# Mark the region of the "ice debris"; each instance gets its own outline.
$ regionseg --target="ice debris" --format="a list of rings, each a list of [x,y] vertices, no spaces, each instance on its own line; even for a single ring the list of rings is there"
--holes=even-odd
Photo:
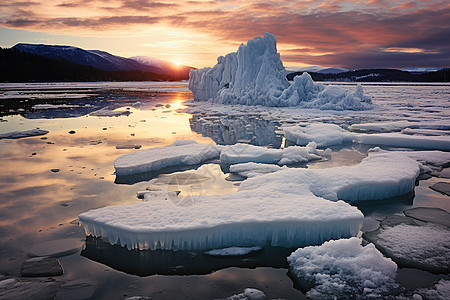
[[[365,246],[361,246],[361,239],[354,238],[329,241],[319,246],[311,246],[303,248],[299,248],[288,257],[289,269],[295,278],[302,287],[307,290],[306,297],[313,299],[356,299],[379,298],[390,294],[392,290],[396,289],[398,286],[395,280],[397,268],[396,264],[390,259],[386,258],[377,250],[373,244],[369,244]]]
[[[424,288],[417,289],[415,292],[416,294],[414,295],[420,295],[421,298],[417,298],[418,299],[423,300],[421,299],[428,300],[446,300],[450,299],[450,280],[446,279],[440,279],[434,286],[434,287],[430,289]]]
[[[219,157],[221,149],[220,146],[209,144],[201,144],[191,140],[178,140],[171,145],[163,147],[159,147],[142,150],[124,155],[117,158],[114,163],[115,170],[117,175],[128,175],[156,171],[169,167],[180,165],[193,165],[201,163],[205,161]]]
[[[90,113],[90,116],[105,117],[112,117],[127,116],[131,114],[132,112],[128,110],[116,110],[109,108],[103,108],[101,109]]]
[[[352,93],[340,87],[334,86],[325,86],[320,83],[315,83],[309,74],[304,73],[300,76],[295,76],[292,84],[286,79],[284,66],[277,51],[275,36],[269,33],[264,33],[263,37],[257,37],[251,40],[246,44],[241,44],[237,52],[230,53],[225,56],[220,56],[216,65],[212,68],[205,68],[190,71],[189,87],[196,101],[209,101],[226,104],[260,105],[269,106],[296,106],[306,108],[316,108],[330,110],[366,110],[372,108],[370,97],[364,96],[362,86],[358,85],[356,91]]]
[[[1,134],[0,135],[0,139],[17,139],[27,137],[38,136],[47,134],[50,131],[39,129],[31,129],[33,130],[17,131],[9,132]]]
[[[233,295],[229,297],[220,299],[215,299],[218,300],[266,300],[267,298],[264,292],[260,290],[252,288],[246,288],[243,293]]]

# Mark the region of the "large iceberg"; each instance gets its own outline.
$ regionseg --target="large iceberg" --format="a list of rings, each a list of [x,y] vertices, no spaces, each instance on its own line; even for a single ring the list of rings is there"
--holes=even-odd
[[[320,83],[315,83],[309,74],[304,73],[300,76],[295,76],[292,84],[285,78],[285,69],[276,48],[276,37],[269,33],[264,33],[263,37],[257,37],[251,40],[246,44],[241,44],[237,52],[230,53],[225,56],[220,56],[216,65],[212,68],[205,68],[190,71],[189,88],[192,92],[195,100],[200,101],[209,101],[226,104],[260,105],[269,106],[297,106],[307,108],[315,108],[331,110],[366,110],[372,108],[370,97],[364,96],[361,85],[358,85],[355,92],[350,92],[340,87],[334,86],[325,86]]]

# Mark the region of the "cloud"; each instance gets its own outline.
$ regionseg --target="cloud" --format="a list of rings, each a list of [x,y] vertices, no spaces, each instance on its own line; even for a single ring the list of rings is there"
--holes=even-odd
[[[144,31],[159,30],[163,27],[168,31],[181,30],[204,34],[210,36],[210,44],[218,56],[224,54],[223,45],[235,45],[236,50],[239,44],[269,31],[276,35],[282,56],[290,65],[297,64],[336,65],[350,68],[373,67],[402,67],[406,64],[413,66],[448,66],[448,52],[450,41],[442,37],[450,36],[450,5],[445,1],[426,1],[422,2],[373,0],[367,1],[355,1],[355,5],[349,1],[335,0],[321,1],[317,0],[299,1],[257,1],[249,0],[245,2],[234,0],[212,1],[194,1],[102,0],[60,1],[48,9],[32,9],[36,2],[21,2],[22,6],[15,9],[9,9],[1,15],[0,21],[5,27],[39,30],[50,30],[54,33],[66,30],[89,30],[93,31],[134,30],[139,26]],[[0,0],[0,6],[12,3]],[[199,41],[190,40],[191,45]]]

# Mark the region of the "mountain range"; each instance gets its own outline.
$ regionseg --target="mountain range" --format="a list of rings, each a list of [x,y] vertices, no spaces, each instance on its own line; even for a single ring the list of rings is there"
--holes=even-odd
[[[5,73],[0,79],[3,81],[16,81],[20,76],[12,76],[16,73],[23,73],[15,68],[11,61],[12,58],[16,65],[34,72],[34,77],[29,74],[22,79],[28,81],[57,80],[55,81],[76,80],[86,81],[109,80],[185,80],[189,78],[189,71],[194,68],[168,62],[155,58],[143,56],[139,56],[128,58],[117,56],[104,51],[96,50],[85,50],[77,47],[57,45],[31,44],[20,43],[9,49],[2,49],[0,58],[2,69],[6,66],[10,69],[12,75],[8,77]],[[42,70],[39,71],[40,68],[54,69],[56,73],[52,76],[48,71]],[[77,74],[88,71],[90,75],[85,77]],[[61,67],[64,71],[64,78],[59,78],[61,71]],[[70,72],[75,73],[70,76]]]

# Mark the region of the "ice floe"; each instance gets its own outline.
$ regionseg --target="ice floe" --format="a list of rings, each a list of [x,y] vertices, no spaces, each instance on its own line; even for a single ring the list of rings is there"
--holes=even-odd
[[[9,132],[1,134],[0,135],[0,139],[16,139],[28,137],[44,135],[48,133],[50,131],[39,129],[31,129],[33,130],[17,131]]]
[[[354,238],[324,242],[321,246],[311,246],[298,249],[288,257],[289,269],[295,278],[302,287],[307,290],[306,297],[313,299],[356,299],[379,298],[390,294],[392,290],[396,289],[398,285],[395,281],[397,266],[391,259],[386,258],[377,250],[373,244],[369,244],[365,246],[361,246],[361,239]]]
[[[257,37],[251,40],[246,44],[241,44],[237,51],[218,58],[218,63],[212,68],[205,68],[190,71],[189,88],[192,92],[195,100],[200,101],[210,101],[218,103],[233,104],[275,106],[297,106],[307,108],[316,108],[328,110],[366,110],[372,108],[370,97],[364,96],[362,86],[358,85],[355,92],[350,92],[338,86],[324,86],[323,84],[314,82],[309,74],[305,73],[295,77],[291,85],[285,77],[285,69],[276,48],[276,37],[269,33],[264,33],[263,37]]]
[[[221,164],[233,164],[250,162],[272,164],[285,165],[321,159],[323,157],[331,154],[331,150],[318,150],[315,142],[312,142],[303,147],[294,146],[283,149],[273,149],[245,144],[240,143],[233,145],[223,147],[220,157]]]
[[[154,171],[157,171],[169,167],[180,165],[193,165],[201,163],[205,161],[219,157],[221,147],[211,144],[201,144],[191,140],[179,140],[169,146],[163,147],[159,147],[142,150],[124,155],[117,158],[114,163],[115,170],[117,175],[128,175]]]
[[[420,298],[412,298],[414,299],[423,300],[421,299],[428,300],[446,300],[450,299],[450,280],[446,279],[440,279],[434,286],[434,287],[429,289],[425,288],[421,288],[416,290],[414,296],[419,295],[420,295]]]
[[[369,134],[348,132],[339,126],[334,124],[317,124],[313,123],[304,127],[296,125],[292,126],[285,126],[283,129],[286,139],[300,145],[304,145],[312,141],[316,142],[319,147],[334,145],[339,145],[346,142],[351,142],[370,145],[380,145],[396,147],[414,148],[418,148],[438,150],[450,150],[450,135],[439,136],[411,135],[393,132],[387,133],[377,133]]]
[[[274,164],[269,164],[249,162],[250,163],[245,163],[235,164],[230,166],[230,171],[231,173],[235,173],[241,176],[249,178],[264,174],[266,174],[278,171],[284,168]]]
[[[426,220],[428,223],[422,224],[409,217],[398,217],[394,220],[382,221],[378,230],[363,233],[363,238],[375,244],[377,248],[387,256],[393,259],[399,266],[415,268],[421,269],[436,273],[448,273],[450,270],[450,262],[449,258],[450,248],[450,234],[449,227],[441,224],[442,217],[436,218],[437,222],[434,222],[433,217],[437,212],[438,215],[446,214],[447,221],[449,215],[447,212],[440,210],[436,212],[435,209],[419,208],[410,209],[410,214],[405,211],[407,215],[418,217],[417,219]]]
[[[131,114],[132,112],[128,110],[116,110],[108,108],[102,108],[102,109],[92,112],[88,115],[100,117],[112,117],[127,116]]]

